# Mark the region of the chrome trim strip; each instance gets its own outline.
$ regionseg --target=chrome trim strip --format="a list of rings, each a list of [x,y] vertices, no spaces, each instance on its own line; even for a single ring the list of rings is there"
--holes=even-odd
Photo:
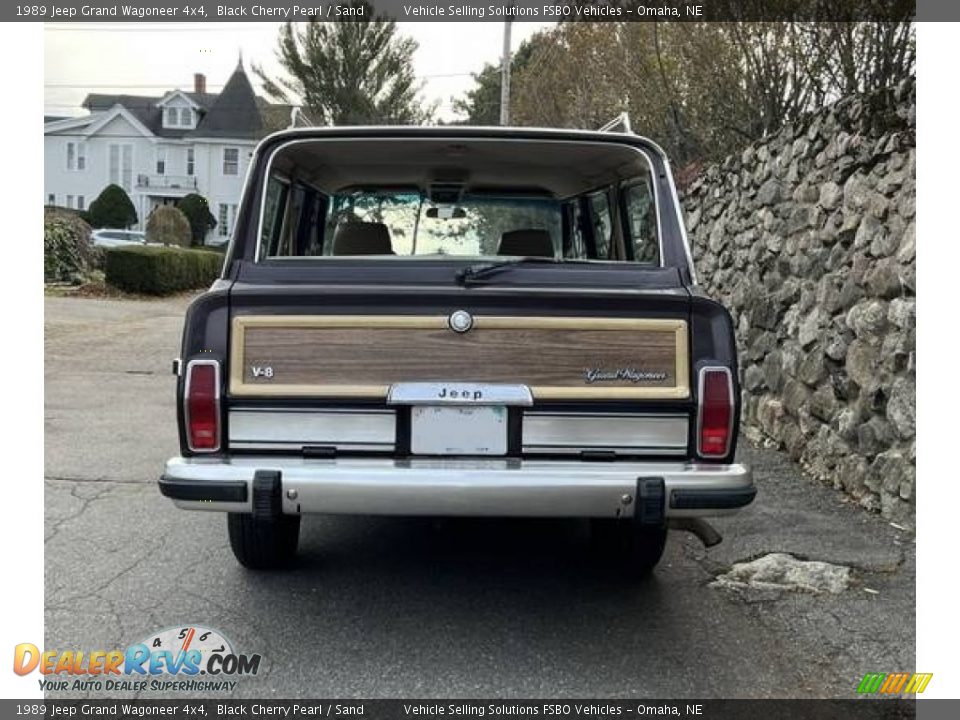
[[[687,418],[686,414],[677,412],[669,413],[637,412],[599,411],[586,410],[582,411],[529,410],[524,412],[525,416],[555,416],[567,418],[589,418],[610,419],[625,418],[630,419],[647,418],[651,419],[676,418]]]
[[[188,449],[197,453],[214,453],[219,451],[222,443],[221,387],[221,381],[220,364],[217,360],[202,358],[191,360],[187,363],[183,397],[184,429],[184,436]],[[190,430],[190,417],[189,406],[190,388],[192,380],[192,367],[201,365],[209,365],[214,367],[214,378],[215,394],[214,398],[217,421],[216,436],[216,442],[213,448],[196,449],[191,443]]]
[[[628,447],[608,446],[587,446],[535,445],[523,445],[523,452],[527,455],[571,455],[578,456],[582,453],[593,451],[611,452],[623,455],[679,456],[684,456],[686,452],[685,448],[669,448],[633,446]]]
[[[247,406],[236,404],[232,407],[232,411],[241,411],[247,413],[273,413],[294,414],[298,413],[311,414],[321,413],[326,414],[373,414],[394,414],[393,410],[389,409],[358,407],[329,407],[315,408],[311,407],[263,406]]]
[[[233,450],[286,451],[301,453],[306,445],[311,445],[332,447],[338,450],[361,452],[391,452],[395,447],[394,443],[372,444],[354,443],[339,441],[332,443],[295,443],[261,441],[257,442],[232,442],[230,446]]]
[[[284,410],[268,408],[258,409],[231,409],[229,413],[229,443],[233,447],[275,446],[300,447],[311,444],[341,446],[361,449],[356,446],[371,446],[378,449],[392,449],[395,443],[396,429],[396,416],[393,410],[320,410],[302,409]]]
[[[573,448],[577,450],[602,450],[629,449],[633,452],[644,451],[686,452],[688,442],[689,420],[686,415],[627,414],[605,413],[573,413],[525,412],[523,420],[523,433],[522,442],[524,451],[554,448],[558,450]]]
[[[664,171],[672,196],[673,205],[682,242],[690,274],[692,284],[697,285],[698,283],[696,271],[692,256],[691,248],[684,220],[682,208],[669,161],[665,155],[662,158],[664,165]]]
[[[747,466],[682,462],[637,462],[591,463],[564,461],[493,459],[463,460],[343,458],[318,460],[272,456],[250,456],[217,461],[209,458],[172,458],[166,465],[165,478],[214,482],[252,482],[256,470],[277,470],[282,476],[283,512],[288,514],[309,513],[387,515],[558,517],[632,517],[638,477],[663,477],[666,494],[666,517],[693,517],[731,514],[736,508],[672,508],[671,499],[673,491],[735,491],[753,488],[752,473]],[[245,503],[174,501],[182,509],[251,512],[250,493]]]

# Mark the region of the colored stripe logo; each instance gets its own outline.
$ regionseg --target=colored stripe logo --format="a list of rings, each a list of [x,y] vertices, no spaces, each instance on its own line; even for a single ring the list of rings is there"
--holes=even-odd
[[[923,693],[933,676],[933,673],[867,673],[861,681],[857,689],[858,694],[899,694],[903,693],[912,694]]]

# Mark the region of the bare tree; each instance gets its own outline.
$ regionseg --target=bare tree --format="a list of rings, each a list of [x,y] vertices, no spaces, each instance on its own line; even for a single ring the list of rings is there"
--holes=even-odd
[[[790,22],[666,23],[563,23],[540,36],[526,63],[514,74],[514,119],[521,124],[592,128],[627,109],[636,128],[662,142],[679,163],[702,159],[717,159],[807,113],[846,95],[874,92],[897,84],[915,73],[915,38],[912,24],[906,22],[860,22],[812,23]]]

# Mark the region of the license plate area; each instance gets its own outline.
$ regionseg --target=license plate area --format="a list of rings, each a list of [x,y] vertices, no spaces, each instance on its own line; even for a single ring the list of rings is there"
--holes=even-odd
[[[412,406],[411,411],[411,453],[419,455],[431,455],[502,456],[507,453],[507,422],[508,412],[506,406]]]

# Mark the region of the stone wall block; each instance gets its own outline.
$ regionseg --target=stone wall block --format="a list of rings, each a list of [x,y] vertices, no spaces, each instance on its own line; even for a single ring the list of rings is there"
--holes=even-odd
[[[814,475],[849,494],[858,504],[899,522],[911,522],[916,492],[915,460],[916,272],[915,83],[907,82],[885,92],[884,102],[894,97],[897,106],[880,116],[875,99],[850,97],[785,126],[780,131],[705,169],[684,192],[683,201],[695,262],[706,291],[730,308],[740,349],[744,433],[775,442]]]

